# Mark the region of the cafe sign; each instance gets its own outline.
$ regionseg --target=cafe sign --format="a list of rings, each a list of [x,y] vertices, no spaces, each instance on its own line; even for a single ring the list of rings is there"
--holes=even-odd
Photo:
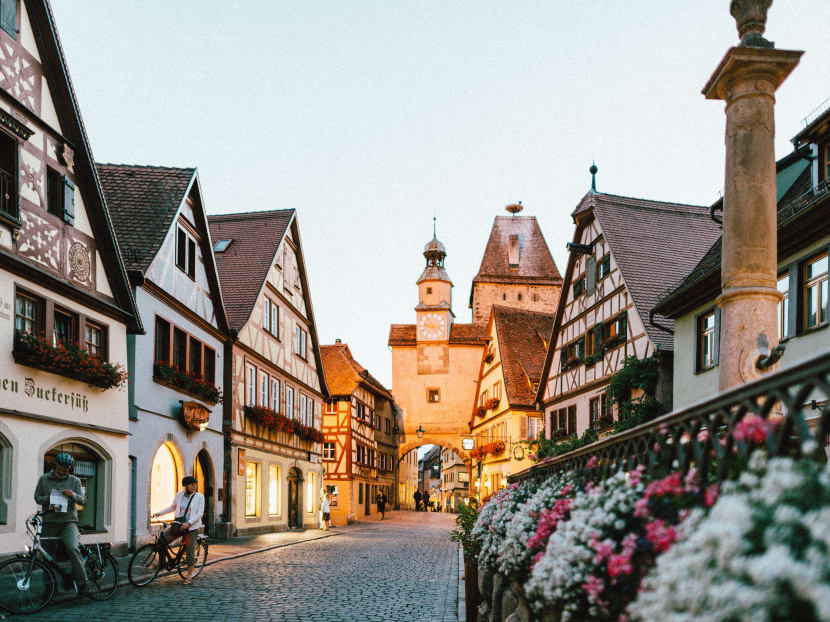
[[[189,428],[202,431],[207,427],[210,415],[210,411],[198,402],[188,401],[182,401],[182,409],[184,422]]]

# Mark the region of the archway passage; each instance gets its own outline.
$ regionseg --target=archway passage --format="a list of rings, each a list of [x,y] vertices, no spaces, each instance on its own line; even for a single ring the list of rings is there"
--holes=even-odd
[[[203,518],[203,524],[208,535],[214,535],[215,515],[214,487],[215,489],[213,463],[207,451],[203,448],[197,455],[194,461],[193,472],[193,476],[197,478],[198,490],[205,496],[205,508]]]
[[[435,442],[435,438],[424,438],[412,443],[403,445],[400,449],[402,453],[398,463],[400,508],[406,510],[457,512],[460,506],[467,503],[470,496],[470,461],[468,456],[451,446],[443,446]]]

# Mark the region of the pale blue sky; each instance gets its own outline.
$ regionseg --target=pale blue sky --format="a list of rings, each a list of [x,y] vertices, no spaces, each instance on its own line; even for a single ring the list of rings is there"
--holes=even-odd
[[[371,372],[391,386],[391,358],[386,343],[389,323],[413,323],[423,246],[431,236],[433,213],[438,217],[438,235],[448,248],[447,269],[454,282],[454,310],[459,322],[470,321],[467,299],[493,219],[509,203],[522,199],[526,214],[536,215],[562,273],[566,265],[565,244],[572,236],[571,211],[590,186],[589,165],[597,159],[599,191],[654,199],[710,204],[723,186],[723,104],[704,100],[700,91],[737,34],[725,0],[457,2],[354,2],[53,0],[54,12],[95,157],[102,162],[198,166],[209,213],[282,208],[297,208],[320,339],[327,344],[340,337]],[[781,48],[806,50],[801,64],[777,93],[777,157],[785,156],[804,116],[830,96],[830,2],[815,0],[777,0],[770,10],[767,36]]]

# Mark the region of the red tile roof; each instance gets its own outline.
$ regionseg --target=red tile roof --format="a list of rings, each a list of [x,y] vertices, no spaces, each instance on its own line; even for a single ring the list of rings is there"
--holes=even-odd
[[[321,345],[321,352],[322,362],[329,391],[332,396],[341,396],[350,395],[355,391],[359,384],[363,383],[368,389],[391,401],[395,400],[389,391],[361,365],[353,358],[347,344]]]
[[[487,337],[487,323],[471,324],[457,324],[453,323],[451,327],[449,343],[455,345],[465,344],[470,345],[483,345],[483,339]],[[397,346],[416,345],[416,325],[412,324],[391,324],[389,334],[388,345],[393,346]]]
[[[185,197],[195,172],[194,168],[178,168],[116,164],[96,164],[97,169],[125,265],[129,269],[135,269],[145,272],[154,258],[169,231],[174,216]]]
[[[472,282],[523,283],[556,283],[562,280],[537,221],[535,216],[497,216],[494,221],[478,273]],[[509,264],[509,241],[511,235],[519,235],[520,253],[518,265],[513,266]]]
[[[502,370],[504,378],[506,396],[511,407],[533,407],[535,395],[532,384],[540,383],[547,350],[542,335],[546,340],[552,331],[554,315],[499,306],[494,306],[493,316]]]
[[[277,250],[294,215],[295,210],[288,209],[209,216],[208,220],[213,243],[228,238],[233,241],[225,252],[215,254],[224,299],[231,329],[240,330],[248,319],[273,261]]]

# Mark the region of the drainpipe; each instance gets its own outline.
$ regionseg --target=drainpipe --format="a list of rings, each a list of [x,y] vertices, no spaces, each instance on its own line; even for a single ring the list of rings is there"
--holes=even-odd
[[[716,301],[721,311],[719,379],[719,391],[753,380],[776,366],[772,358],[778,339],[776,311],[782,296],[777,290],[777,238],[776,171],[774,149],[774,92],[798,63],[803,52],[779,50],[762,36],[771,0],[731,0],[730,11],[736,21],[741,40],[739,46],[730,48],[703,90],[706,99],[718,99],[726,102],[726,149],[723,221],[723,242],[721,280],[722,292]]]

